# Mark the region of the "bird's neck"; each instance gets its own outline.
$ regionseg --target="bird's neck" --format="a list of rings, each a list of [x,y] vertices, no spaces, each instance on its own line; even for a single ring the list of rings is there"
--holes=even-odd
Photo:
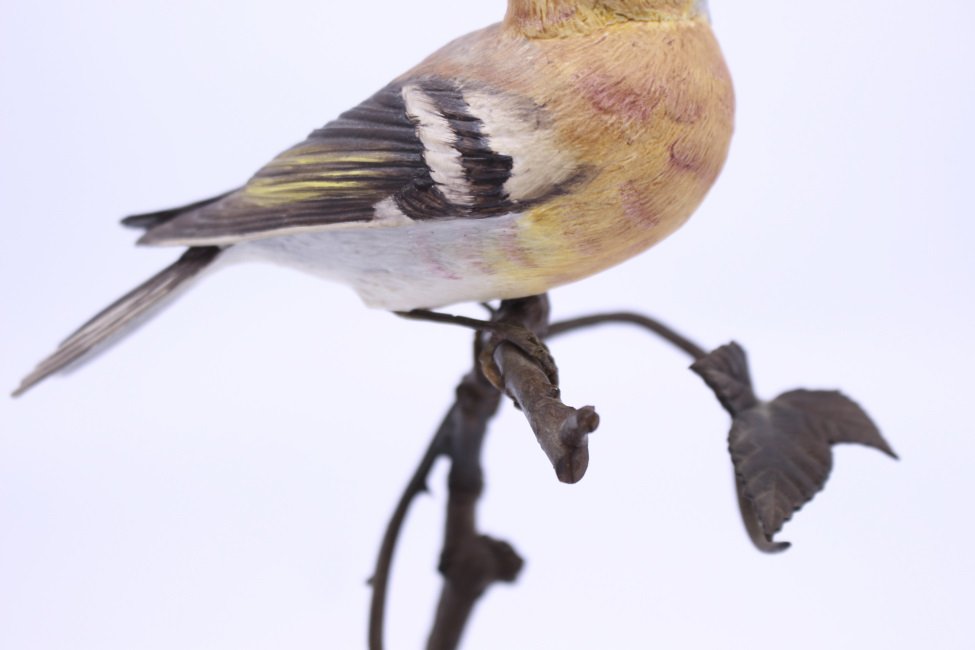
[[[504,22],[506,26],[520,31],[531,37],[551,37],[568,36],[589,33],[611,24],[629,21],[658,21],[690,18],[702,13],[707,13],[707,0],[508,0],[508,8]]]

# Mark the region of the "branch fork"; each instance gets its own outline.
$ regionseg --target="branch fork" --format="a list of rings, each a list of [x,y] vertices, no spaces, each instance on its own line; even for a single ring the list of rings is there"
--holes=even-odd
[[[494,582],[514,582],[525,563],[510,544],[477,532],[476,507],[484,486],[480,454],[488,425],[505,393],[523,412],[561,482],[574,483],[582,478],[589,464],[588,438],[600,421],[592,405],[576,409],[561,402],[557,367],[543,339],[606,323],[629,323],[651,331],[687,353],[694,361],[691,369],[701,376],[733,419],[729,439],[741,513],[747,533],[760,551],[773,553],[788,549],[788,542],[775,542],[772,537],[792,515],[824,485],[832,464],[830,446],[849,441],[874,447],[897,458],[876,427],[860,406],[836,391],[793,390],[765,403],[753,391],[745,350],[735,342],[709,352],[660,322],[639,314],[613,313],[580,318],[549,325],[549,303],[546,295],[503,301],[487,321],[420,310],[398,314],[408,318],[460,325],[475,329],[474,365],[457,387],[455,402],[445,417],[402,496],[389,523],[372,580],[373,594],[369,633],[370,650],[381,650],[387,586],[395,545],[411,501],[425,489],[428,476],[436,457],[447,456],[451,462],[444,543],[439,566],[444,582],[427,650],[451,650],[457,647],[476,602]]]

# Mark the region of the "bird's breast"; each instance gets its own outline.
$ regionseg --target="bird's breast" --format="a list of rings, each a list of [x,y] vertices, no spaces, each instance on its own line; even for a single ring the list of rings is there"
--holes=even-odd
[[[534,251],[535,269],[546,269],[544,283],[552,285],[567,283],[608,268],[651,247],[681,226],[699,205],[718,176],[726,158],[734,125],[734,94],[729,72],[705,16],[693,20],[652,23],[633,22],[617,25],[585,39],[544,39],[529,47],[534,76],[522,91],[531,94],[555,123],[559,142],[557,149],[588,172],[577,186],[526,212],[522,225],[522,249]]]

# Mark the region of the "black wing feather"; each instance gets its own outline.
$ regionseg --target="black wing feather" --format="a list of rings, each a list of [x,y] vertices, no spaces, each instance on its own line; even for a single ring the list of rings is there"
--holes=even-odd
[[[154,244],[222,244],[303,229],[314,230],[352,221],[366,224],[375,218],[375,205],[390,197],[405,216],[413,220],[492,217],[510,212],[515,205],[506,195],[503,186],[510,177],[513,164],[511,157],[491,150],[481,122],[471,114],[462,89],[452,82],[439,79],[410,80],[408,84],[420,87],[450,124],[473,199],[466,206],[449,201],[433,179],[424,157],[425,149],[405,104],[402,83],[392,84],[323,127],[312,132],[306,140],[281,154],[254,176],[244,187],[210,202],[202,202],[184,208],[130,218],[125,224],[149,228],[139,243]]]

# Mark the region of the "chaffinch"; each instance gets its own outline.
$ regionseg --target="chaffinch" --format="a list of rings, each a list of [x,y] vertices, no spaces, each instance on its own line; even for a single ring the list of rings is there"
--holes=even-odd
[[[504,21],[453,41],[364,101],[272,160],[239,189],[183,207],[124,219],[123,224],[145,230],[139,244],[189,247],[180,259],[87,322],[23,380],[15,395],[121,337],[209,271],[237,261],[261,259],[299,268],[352,286],[368,306],[394,310],[437,307],[457,302],[524,297],[587,277],[646,250],[682,225],[703,199],[724,164],[733,129],[734,97],[730,76],[710,26],[706,0],[509,0]]]

